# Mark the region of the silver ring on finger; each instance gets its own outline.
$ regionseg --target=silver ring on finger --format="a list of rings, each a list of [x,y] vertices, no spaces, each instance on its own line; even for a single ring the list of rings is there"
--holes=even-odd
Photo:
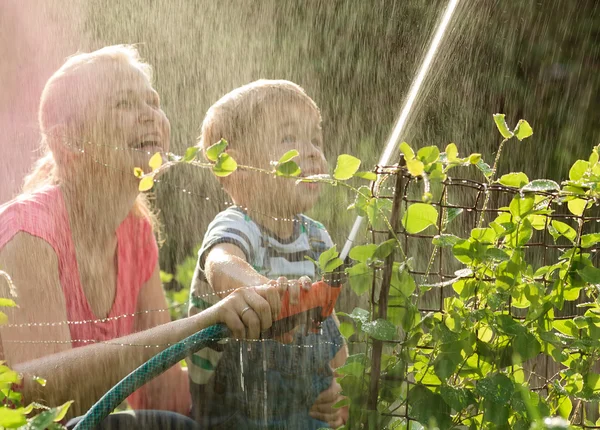
[[[242,318],[246,312],[252,309],[251,306],[247,306],[241,311],[240,316],[240,318]]]

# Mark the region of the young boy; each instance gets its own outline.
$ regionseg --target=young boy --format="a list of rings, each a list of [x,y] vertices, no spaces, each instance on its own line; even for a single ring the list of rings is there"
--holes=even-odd
[[[315,429],[343,424],[344,410],[331,407],[339,400],[339,389],[332,371],[345,363],[347,351],[335,320],[331,316],[323,324],[319,335],[302,329],[283,335],[282,341],[242,342],[229,339],[215,349],[207,348],[188,359],[194,418],[208,428]],[[291,302],[297,302],[300,288],[310,288],[310,279],[315,279],[315,266],[306,257],[318,260],[319,255],[333,245],[323,225],[302,214],[315,204],[320,192],[320,184],[302,183],[296,186],[293,181],[239,168],[233,175],[218,179],[235,204],[217,215],[209,226],[201,247],[191,292],[190,315],[210,306],[236,288],[276,282],[282,290],[289,286]],[[318,107],[302,88],[291,82],[260,80],[236,89],[223,97],[209,109],[202,126],[201,142],[205,149],[222,138],[229,142],[227,152],[240,164],[269,169],[270,160],[277,160],[289,150],[296,149],[301,154],[295,159],[305,176],[326,173],[327,165],[322,150],[321,116]],[[253,311],[244,309],[241,314],[251,330],[258,330],[259,322]]]

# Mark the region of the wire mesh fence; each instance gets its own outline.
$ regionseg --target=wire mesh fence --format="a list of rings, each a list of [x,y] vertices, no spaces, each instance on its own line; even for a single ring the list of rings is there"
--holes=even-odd
[[[433,313],[445,321],[451,312],[448,299],[465,295],[464,284],[475,277],[464,262],[457,259],[454,247],[440,242],[440,237],[469,238],[475,229],[486,229],[502,214],[513,222],[515,217],[510,205],[516,198],[533,197],[536,212],[530,236],[517,247],[529,266],[529,282],[541,284],[547,293],[556,288],[556,279],[543,269],[577,252],[584,253],[595,268],[600,266],[600,245],[581,243],[600,230],[600,209],[597,201],[590,199],[582,215],[574,215],[568,208],[563,194],[558,191],[541,190],[525,192],[519,188],[465,179],[447,178],[436,185],[424,183],[423,179],[411,176],[405,167],[377,166],[375,172],[385,179],[373,184],[371,192],[374,199],[391,202],[385,206],[392,208],[388,226],[369,226],[372,243],[379,244],[395,236],[399,241],[405,258],[413,258],[407,269],[418,286],[410,301],[417,308],[421,321]],[[399,349],[408,342],[404,329],[399,340],[367,339],[361,350],[370,350],[372,359],[368,385],[369,397],[367,407],[391,418],[390,428],[413,428],[424,417],[410,400],[416,386],[426,386],[438,393],[443,382],[426,383],[426,378],[417,379],[418,370],[410,359],[401,373],[389,371],[389,354],[400,356]],[[565,367],[546,348],[518,365],[528,389],[547,399],[557,391],[565,392]],[[588,306],[597,299],[593,284],[578,290],[552,309],[549,332],[561,334],[552,324],[556,321],[572,322],[574,318],[582,318]],[[532,323],[527,307],[510,289],[499,292],[495,300],[502,299],[500,304],[473,299],[469,303],[470,311],[475,313],[482,309],[492,309],[497,313],[507,315],[521,324]],[[410,205],[423,202],[423,187],[431,192],[432,200],[427,202],[439,212],[436,225],[417,233],[407,231],[400,219],[405,216]],[[583,428],[600,428],[598,402],[592,394],[586,398],[571,394],[572,407],[568,415],[571,424]],[[374,278],[370,299],[374,316],[385,319],[395,306],[406,310],[407,304],[393,300],[389,276],[384,275]],[[412,354],[431,354],[437,345],[431,342],[417,342],[408,348]],[[454,415],[453,425],[469,424],[467,419],[488,413],[472,406],[462,421],[459,413]],[[389,402],[389,408],[384,411],[377,407],[388,387],[394,392],[398,400]],[[497,271],[489,270],[478,279],[492,285],[498,282]],[[593,361],[591,368],[598,372],[595,356],[583,345],[578,354]],[[463,379],[460,368],[452,371],[452,378]],[[568,346],[570,354],[576,354],[577,341]],[[498,372],[514,372],[516,367],[511,364]],[[392,271],[391,258],[386,261],[384,268]],[[464,365],[469,357],[463,350],[461,361]],[[501,239],[492,244],[502,249]],[[474,298],[479,293],[476,289],[470,293]],[[477,336],[485,341],[479,330]],[[394,427],[395,422],[403,427]]]

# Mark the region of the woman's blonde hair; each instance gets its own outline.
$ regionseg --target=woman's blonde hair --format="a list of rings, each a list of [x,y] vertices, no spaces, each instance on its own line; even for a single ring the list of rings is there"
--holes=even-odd
[[[141,60],[138,50],[133,45],[113,45],[88,53],[80,53],[69,57],[63,65],[48,80],[42,92],[38,114],[38,118],[41,134],[41,147],[43,154],[35,163],[31,172],[25,179],[22,191],[28,194],[48,185],[58,185],[61,181],[61,170],[64,166],[61,161],[61,151],[54,149],[55,139],[51,139],[53,128],[83,120],[78,116],[84,109],[85,98],[80,96],[91,71],[90,67],[100,63],[113,62],[123,65],[136,67],[152,82],[152,67]],[[138,216],[148,219],[158,234],[158,228],[157,218],[151,209],[146,196],[140,192],[132,210]]]

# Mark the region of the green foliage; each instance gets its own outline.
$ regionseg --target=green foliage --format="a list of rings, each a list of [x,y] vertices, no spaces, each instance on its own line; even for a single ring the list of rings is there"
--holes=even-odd
[[[346,180],[351,178],[358,170],[362,161],[357,158],[347,154],[343,154],[338,157],[336,166],[333,175],[335,179],[342,180]]]
[[[55,430],[66,428],[59,423],[65,416],[70,406],[74,402],[70,401],[56,408],[50,408],[40,404],[34,403],[24,406],[22,400],[22,394],[13,390],[13,385],[19,385],[22,381],[23,377],[0,361],[0,429],[8,429],[17,428],[35,430],[42,430],[46,429]],[[0,298],[0,306],[5,307],[15,307],[16,303],[12,299]],[[46,380],[39,377],[32,377],[33,381],[37,382],[42,386],[46,386]],[[0,270],[0,276],[4,276],[11,286],[12,282],[6,273]]]
[[[389,414],[401,408],[426,428],[450,429],[458,427],[492,429],[566,428],[575,411],[573,398],[584,402],[600,400],[600,376],[593,372],[593,365],[600,355],[600,269],[595,267],[588,249],[600,243],[600,233],[582,234],[585,217],[575,226],[567,219],[552,219],[556,205],[550,205],[549,192],[554,202],[565,203],[572,214],[581,217],[590,209],[600,190],[600,168],[597,146],[588,160],[578,160],[571,169],[568,180],[561,183],[542,179],[531,180],[523,172],[514,172],[501,176],[497,183],[513,188],[515,194],[507,207],[500,208],[496,216],[472,229],[466,237],[446,232],[449,223],[461,213],[461,209],[433,206],[429,201],[440,201],[432,184],[445,180],[449,168],[476,165],[489,183],[496,174],[476,153],[461,159],[456,145],[450,143],[442,154],[432,146],[415,151],[406,142],[399,145],[410,174],[421,178],[429,198],[428,202],[408,204],[400,217],[407,234],[435,231],[431,245],[449,250],[462,268],[456,272],[456,278],[437,285],[418,285],[410,270],[411,264],[396,238],[380,244],[372,243],[353,247],[349,254],[354,263],[348,270],[350,288],[360,296],[375,288],[383,288],[377,270],[391,271],[386,319],[380,319],[377,302],[369,310],[357,308],[350,314],[340,313],[342,335],[359,342],[384,342],[376,411],[368,410],[373,364],[372,349],[351,358],[341,370],[339,380],[350,406],[350,419],[344,428],[408,428],[399,421],[390,421]],[[548,394],[542,398],[529,384],[524,363],[542,354],[562,367],[548,385]],[[537,231],[545,232],[558,243],[569,243],[572,248],[562,251],[554,261],[541,262],[524,251]],[[420,312],[418,306],[426,290],[451,284],[455,294],[444,299],[442,312]],[[523,140],[533,134],[531,126],[522,119],[512,131],[501,115],[494,115],[494,121],[503,138]],[[582,294],[588,298],[584,315],[556,318],[565,303],[577,300]],[[376,199],[365,189],[351,207],[366,215]],[[369,222],[390,225],[388,207],[369,216]],[[401,259],[386,267],[386,259],[396,248]],[[516,308],[521,318],[513,317]]]
[[[411,271],[413,265],[390,223],[392,202],[373,195],[370,187],[352,185],[351,179],[378,180],[373,173],[358,171],[362,161],[347,154],[340,155],[332,176],[302,177],[296,181],[324,182],[349,189],[357,195],[350,209],[367,218],[373,230],[389,230],[390,240],[352,247],[349,256],[354,265],[345,268],[351,288],[359,297],[374,289],[389,291],[385,312],[381,313],[381,303],[372,303],[370,309],[355,308],[351,314],[340,312],[342,335],[359,343],[384,342],[377,392],[371,392],[373,373],[373,347],[352,356],[338,372],[345,399],[337,406],[350,405],[350,419],[345,428],[403,428],[388,415],[400,407],[426,428],[453,428],[459,425],[469,428],[551,428],[547,417],[558,416],[570,419],[574,411],[572,398],[588,401],[600,399],[600,378],[591,367],[600,353],[600,269],[594,267],[589,249],[600,243],[600,233],[582,234],[585,214],[600,195],[600,166],[597,146],[587,160],[579,160],[572,166],[568,180],[561,183],[543,179],[530,180],[524,172],[512,172],[495,179],[497,163],[503,145],[515,136],[520,142],[533,134],[531,126],[522,119],[512,131],[499,113],[493,120],[504,139],[492,168],[477,152],[461,158],[456,144],[448,144],[443,153],[433,145],[414,151],[405,141],[400,145],[407,171],[423,185],[423,202],[401,205],[400,219],[406,235],[432,235],[433,252],[428,271],[439,249],[445,248],[462,267],[455,272],[455,278],[432,285],[418,284]],[[448,198],[439,194],[451,168],[477,168],[486,184],[504,184],[514,196],[492,219],[483,219],[466,234],[457,234],[454,227],[464,209],[437,204]],[[542,354],[563,367],[548,385],[548,396],[542,397],[530,388],[523,363]],[[570,244],[555,260],[542,263],[525,252],[537,231],[548,235],[558,244]],[[196,261],[195,256],[177,268],[175,276],[161,274],[165,283],[175,279],[184,289],[168,294],[172,307],[185,301]],[[299,153],[293,150],[284,155],[267,170],[245,167],[276,176],[295,177],[301,173],[294,159]],[[418,309],[424,294],[431,289],[451,286],[455,294],[444,298],[441,312],[424,312]],[[315,264],[320,275],[337,270],[343,265],[335,246],[321,254]],[[577,300],[582,294],[589,298],[584,315],[556,318],[567,302]],[[225,151],[226,142],[211,150],[212,169],[235,170]],[[566,218],[552,219],[556,204],[564,204],[578,220],[575,226]],[[368,410],[367,400],[376,394],[377,410]],[[484,210],[490,201],[486,192]],[[453,221],[453,235],[447,231]],[[382,285],[382,279],[389,280],[389,286]],[[392,167],[397,175],[402,167]],[[516,308],[521,318],[512,316]]]

